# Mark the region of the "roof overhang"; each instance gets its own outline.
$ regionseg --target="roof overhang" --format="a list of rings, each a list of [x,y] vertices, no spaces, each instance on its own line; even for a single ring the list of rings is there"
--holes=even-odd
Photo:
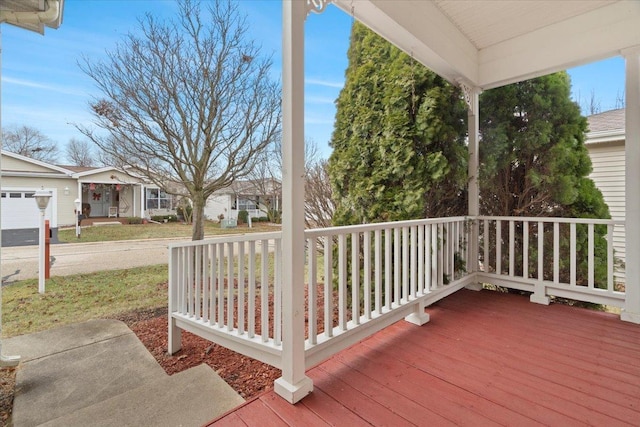
[[[555,0],[550,1],[512,0],[462,1],[453,0],[411,1],[360,0],[334,0],[335,5],[354,17],[452,83],[462,82],[485,90],[614,56],[620,55],[623,51],[640,45],[640,2],[627,0]]]
[[[614,130],[610,130],[594,132],[587,132],[586,137],[585,144],[589,145],[592,144],[598,144],[614,142],[625,142],[625,129],[616,129]]]
[[[3,0],[0,4],[0,23],[8,23],[25,29],[43,34],[45,26],[51,28],[55,29],[59,28],[62,23],[64,0]]]

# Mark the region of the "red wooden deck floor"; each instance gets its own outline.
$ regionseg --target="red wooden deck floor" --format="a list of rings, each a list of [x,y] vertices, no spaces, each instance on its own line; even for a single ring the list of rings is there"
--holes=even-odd
[[[560,426],[587,425],[608,426],[627,425],[640,426],[640,326],[623,322],[615,315],[560,305],[543,306],[530,303],[526,297],[484,291],[476,292],[463,290],[427,309],[432,321],[421,327],[401,321],[337,355],[307,372],[314,382],[314,392],[295,405],[290,405],[273,392],[266,393],[211,423],[212,426],[359,426],[363,425],[420,426],[465,425],[478,426],[504,425],[511,426],[541,425]]]

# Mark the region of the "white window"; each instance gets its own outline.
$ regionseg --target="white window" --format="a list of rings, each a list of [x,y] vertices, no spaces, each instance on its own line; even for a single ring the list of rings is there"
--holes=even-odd
[[[146,209],[172,209],[171,196],[169,195],[163,190],[156,188],[146,188]]]
[[[238,196],[237,200],[236,209],[240,211],[243,210],[248,210],[246,211],[258,209],[257,208],[257,207],[255,199],[247,198],[244,196]]]

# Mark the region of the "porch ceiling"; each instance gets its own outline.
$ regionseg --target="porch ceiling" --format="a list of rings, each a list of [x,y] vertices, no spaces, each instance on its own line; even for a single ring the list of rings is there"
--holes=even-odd
[[[334,0],[336,5],[378,33],[451,82],[463,80],[472,85],[487,89],[546,74],[601,59],[618,55],[625,49],[640,45],[640,2],[628,0],[548,0],[544,1],[514,0],[461,1],[455,0],[411,1],[359,0]]]

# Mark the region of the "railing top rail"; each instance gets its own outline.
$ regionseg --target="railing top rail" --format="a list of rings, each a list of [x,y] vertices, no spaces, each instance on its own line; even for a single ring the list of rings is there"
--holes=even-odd
[[[331,227],[315,229],[309,229],[305,230],[305,237],[310,238],[325,236],[329,236],[355,232],[363,232],[381,230],[392,228],[397,228],[433,224],[463,221],[470,219],[470,217],[462,216],[455,217],[433,218],[413,220],[388,222],[367,224],[363,224],[344,226]]]
[[[518,221],[535,222],[560,223],[592,224],[613,225],[625,225],[625,220],[602,219],[580,218],[545,217],[531,217],[509,216],[478,216],[477,219],[482,220]]]
[[[228,243],[247,242],[254,241],[280,239],[283,232],[277,231],[275,232],[258,233],[238,234],[233,234],[225,236],[211,238],[202,240],[179,242],[169,244],[169,248],[170,250],[174,248],[198,246],[212,244]]]

